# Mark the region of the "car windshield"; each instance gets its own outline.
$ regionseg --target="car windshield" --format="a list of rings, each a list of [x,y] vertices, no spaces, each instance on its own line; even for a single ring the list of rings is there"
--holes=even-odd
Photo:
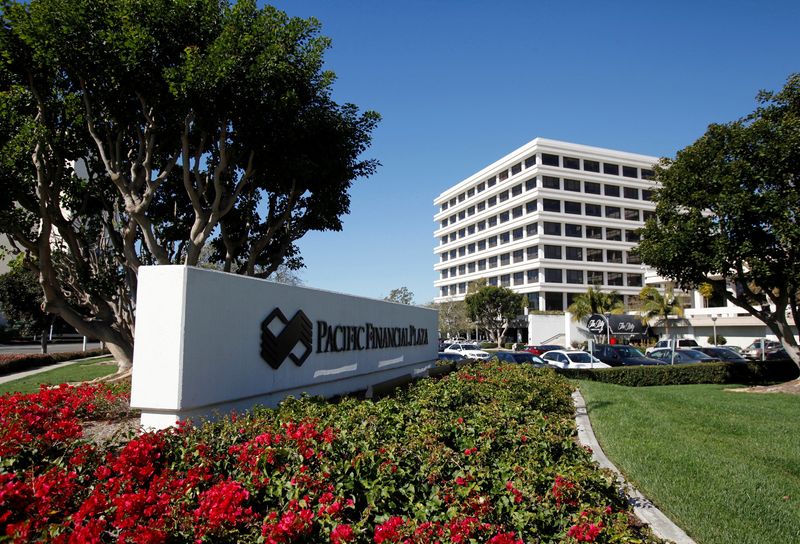
[[[682,353],[691,358],[696,359],[707,359],[712,357],[702,352],[694,350],[690,350],[686,349],[687,350],[681,350]]]
[[[636,357],[645,357],[642,353],[636,349],[630,346],[618,346],[614,349],[622,356],[627,358]]]
[[[589,353],[583,352],[574,352],[566,354],[571,362],[578,363],[586,363],[599,362],[599,360],[593,357]]]
[[[469,350],[480,350],[480,347],[476,344],[462,344],[462,349]]]
[[[528,353],[516,353],[511,355],[515,362],[520,363],[533,362],[537,362],[540,360],[532,354]]]

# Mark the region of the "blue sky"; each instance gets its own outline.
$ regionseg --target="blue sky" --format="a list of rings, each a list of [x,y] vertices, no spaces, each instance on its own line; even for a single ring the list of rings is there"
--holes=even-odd
[[[351,213],[344,218],[344,231],[308,234],[299,244],[307,267],[299,274],[307,286],[382,299],[393,287],[408,286],[419,304],[435,297],[433,199],[444,190],[537,136],[657,156],[670,156],[702,135],[709,123],[730,121],[753,111],[758,89],[779,90],[790,73],[800,71],[800,1],[630,2],[541,2],[287,0],[273,4],[293,16],[316,17],[334,43],[326,58],[327,68],[336,72],[335,99],[379,112],[383,117],[367,155],[383,163],[376,174],[353,184]]]

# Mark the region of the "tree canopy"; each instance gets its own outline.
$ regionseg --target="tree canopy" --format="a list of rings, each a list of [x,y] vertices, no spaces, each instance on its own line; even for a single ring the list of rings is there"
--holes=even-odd
[[[495,337],[495,342],[500,346],[507,330],[510,321],[518,317],[523,311],[524,295],[517,293],[510,289],[504,287],[489,285],[482,285],[473,292],[466,295],[465,302],[469,318],[480,327],[492,332]]]
[[[389,295],[383,299],[387,301],[410,305],[414,304],[414,293],[404,286],[399,288],[393,289],[390,291]]]
[[[0,36],[0,213],[0,232],[7,233],[14,251],[26,253],[26,265],[38,275],[48,309],[82,332],[106,341],[120,362],[131,364],[137,269],[148,264],[197,264],[205,245],[213,248],[211,259],[227,271],[266,278],[282,265],[294,269],[303,265],[295,241],[311,230],[341,230],[341,216],[349,212],[349,190],[354,180],[374,173],[378,162],[360,157],[369,146],[379,115],[331,99],[334,75],[323,68],[325,50],[331,45],[315,19],[291,18],[269,5],[259,9],[254,0],[231,4],[224,0],[36,0],[3,2]]]
[[[10,263],[9,271],[0,276],[0,307],[11,325],[23,335],[41,335],[42,353],[47,353],[47,329],[52,323],[52,317],[42,310],[43,299],[42,291],[34,274],[22,266],[21,259],[17,258]]]
[[[729,123],[711,125],[701,139],[677,153],[675,159],[663,159],[656,169],[656,179],[661,186],[655,191],[656,215],[645,224],[637,252],[645,263],[684,289],[695,288],[708,281],[730,301],[764,322],[781,341],[794,361],[800,365],[800,354],[787,317],[791,315],[795,323],[800,322],[800,147],[800,74],[793,74],[780,92],[761,91],[757,98],[759,105],[751,115]]]
[[[642,289],[639,295],[640,305],[640,314],[646,322],[656,317],[659,322],[664,324],[667,338],[669,335],[669,315],[683,316],[683,307],[671,288],[663,294],[652,286],[647,286]]]
[[[573,320],[578,321],[594,314],[602,314],[611,313],[616,314],[623,313],[624,309],[624,305],[618,292],[612,291],[607,293],[595,286],[590,286],[586,292],[575,296],[572,304],[568,307],[568,311],[573,315]]]

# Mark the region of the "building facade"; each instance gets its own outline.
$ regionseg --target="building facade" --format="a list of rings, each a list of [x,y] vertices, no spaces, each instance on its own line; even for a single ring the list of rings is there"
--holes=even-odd
[[[437,222],[436,239],[437,302],[464,299],[470,282],[484,277],[489,284],[505,286],[527,295],[531,310],[565,311],[575,295],[585,292],[590,285],[597,285],[606,290],[615,290],[628,299],[637,295],[644,284],[645,272],[639,260],[631,251],[638,241],[637,230],[655,210],[650,198],[654,187],[652,167],[659,158],[648,156],[537,138],[440,194],[434,201],[439,210],[433,218]]]

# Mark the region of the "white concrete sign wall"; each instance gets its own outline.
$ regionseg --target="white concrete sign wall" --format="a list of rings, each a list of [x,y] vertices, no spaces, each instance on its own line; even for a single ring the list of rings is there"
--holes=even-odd
[[[366,389],[373,385],[406,375],[424,373],[435,363],[438,347],[436,310],[287,285],[210,270],[181,266],[156,266],[139,268],[131,406],[142,411],[142,426],[162,429],[186,418],[209,417],[262,404],[273,406],[289,395],[307,394],[329,396]]]

